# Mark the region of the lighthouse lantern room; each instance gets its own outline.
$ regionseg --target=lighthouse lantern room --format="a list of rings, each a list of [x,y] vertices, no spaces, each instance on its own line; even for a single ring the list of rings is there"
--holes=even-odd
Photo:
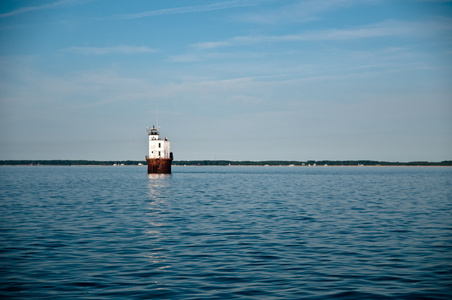
[[[154,126],[151,128],[147,127],[147,131],[149,139],[149,149],[148,154],[146,158],[148,165],[148,173],[150,174],[154,173],[169,174],[171,173],[171,163],[173,159],[172,151],[170,153],[170,142],[166,136],[163,140],[159,138],[160,133],[158,129]]]

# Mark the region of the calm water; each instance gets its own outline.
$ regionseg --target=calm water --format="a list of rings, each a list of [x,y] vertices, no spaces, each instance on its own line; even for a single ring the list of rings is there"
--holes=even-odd
[[[452,168],[266,167],[173,167],[173,175],[147,176],[145,167],[0,167],[0,298],[25,299],[320,299],[452,299]]]

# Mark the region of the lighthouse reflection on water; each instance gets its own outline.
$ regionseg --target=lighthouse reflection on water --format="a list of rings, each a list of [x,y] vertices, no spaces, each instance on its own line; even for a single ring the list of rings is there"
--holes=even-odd
[[[168,200],[170,188],[170,184],[171,176],[168,174],[159,174],[152,173],[147,175],[148,177],[148,199],[146,213],[148,222],[146,224],[146,233],[149,243],[155,247],[149,247],[147,252],[144,255],[147,259],[149,263],[149,272],[153,272],[158,276],[166,276],[166,270],[172,265],[169,263],[170,259],[167,252],[163,246],[166,242],[168,234],[166,231],[169,225],[166,216],[172,211],[171,206]]]

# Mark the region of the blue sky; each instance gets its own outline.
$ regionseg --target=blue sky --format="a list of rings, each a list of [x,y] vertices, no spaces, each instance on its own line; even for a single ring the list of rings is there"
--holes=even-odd
[[[121,1],[99,0],[2,0],[0,11],[0,159],[52,159],[143,160],[147,150],[146,126],[155,125],[157,112],[161,133],[172,141],[172,150],[177,160],[211,159],[244,160],[334,160],[363,159],[397,161],[430,160],[452,160],[452,1],[366,0],[182,0],[160,1],[139,0]]]

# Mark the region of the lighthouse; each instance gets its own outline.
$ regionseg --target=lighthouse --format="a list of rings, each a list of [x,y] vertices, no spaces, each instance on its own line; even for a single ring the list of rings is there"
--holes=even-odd
[[[158,129],[154,126],[151,128],[147,127],[147,131],[149,140],[149,151],[146,159],[148,166],[148,174],[171,174],[171,163],[173,159],[173,155],[170,151],[170,142],[167,138],[161,139],[159,137],[160,133]]]

